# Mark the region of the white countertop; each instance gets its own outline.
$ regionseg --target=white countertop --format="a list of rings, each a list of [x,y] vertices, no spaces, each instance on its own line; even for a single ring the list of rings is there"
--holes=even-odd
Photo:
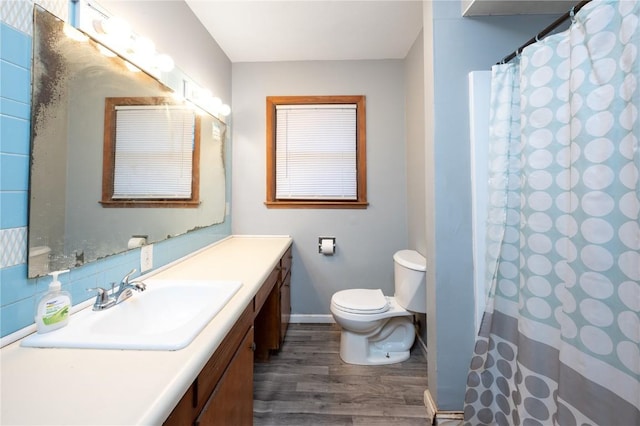
[[[46,349],[21,347],[18,341],[0,349],[0,425],[30,424],[35,425],[143,425],[160,424],[164,421],[234,324],[246,306],[292,242],[289,236],[232,236],[201,251],[165,269],[150,275],[159,279],[195,279],[238,280],[243,283],[242,287],[190,345],[179,351],[97,350],[87,349]]]

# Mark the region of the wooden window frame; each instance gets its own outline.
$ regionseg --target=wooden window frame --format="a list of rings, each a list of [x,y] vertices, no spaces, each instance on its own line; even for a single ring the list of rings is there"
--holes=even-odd
[[[266,198],[265,205],[269,208],[334,209],[366,209],[369,204],[367,200],[366,149],[366,119],[365,96],[361,95],[345,96],[267,96],[266,101]],[[304,199],[296,200],[276,198],[276,106],[281,105],[306,105],[322,104],[353,104],[357,105],[356,144],[357,191],[357,200],[326,200]]]
[[[159,198],[155,199],[113,199],[116,138],[116,106],[129,105],[183,105],[170,98],[162,97],[107,97],[105,101],[105,109],[103,159],[102,197],[100,202],[103,207],[110,208],[143,208],[147,207],[162,208],[196,208],[200,205],[199,194],[200,172],[200,143],[201,121],[199,114],[195,114],[194,143],[192,158],[192,168],[191,197],[182,199]]]

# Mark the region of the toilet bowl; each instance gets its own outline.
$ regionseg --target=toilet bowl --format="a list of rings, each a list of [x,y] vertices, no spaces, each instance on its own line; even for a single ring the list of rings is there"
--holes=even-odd
[[[426,260],[417,252],[410,250],[401,250],[394,255],[395,297],[385,296],[380,289],[351,289],[339,291],[332,296],[330,310],[335,320],[341,327],[340,357],[344,362],[362,365],[376,365],[397,363],[408,359],[415,337],[415,329],[413,323],[413,312],[426,312],[426,286],[425,282]]]

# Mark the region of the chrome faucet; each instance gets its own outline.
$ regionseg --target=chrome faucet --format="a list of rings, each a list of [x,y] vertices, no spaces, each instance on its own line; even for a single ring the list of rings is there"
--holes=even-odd
[[[109,291],[101,287],[86,289],[89,291],[97,291],[96,299],[93,306],[93,310],[98,311],[107,309],[127,299],[133,295],[132,290],[143,291],[146,289],[146,284],[141,281],[135,281],[129,282],[129,278],[137,269],[132,269],[121,281],[116,292],[114,288],[116,286],[112,282],[111,295]]]
[[[116,304],[116,300],[109,296],[108,291],[101,287],[95,288],[90,288],[86,291],[97,291],[96,299],[93,306],[93,310],[96,311],[108,309]]]
[[[136,272],[136,269],[134,268],[122,279],[119,285],[118,290],[113,296],[116,300],[116,304],[121,302],[132,296],[132,290],[140,291],[144,291],[146,288],[146,284],[141,281],[135,281],[129,282],[129,278],[132,274]]]

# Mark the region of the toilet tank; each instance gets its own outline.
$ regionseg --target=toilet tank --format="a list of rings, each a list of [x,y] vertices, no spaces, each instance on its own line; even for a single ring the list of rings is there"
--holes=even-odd
[[[32,276],[36,276],[47,275],[50,271],[49,259],[51,250],[48,246],[36,246],[29,249],[28,259],[29,275]]]
[[[410,311],[420,313],[426,313],[426,260],[422,255],[415,251],[411,250],[402,250],[395,253],[393,257],[394,263],[395,297],[396,301],[404,308]]]

